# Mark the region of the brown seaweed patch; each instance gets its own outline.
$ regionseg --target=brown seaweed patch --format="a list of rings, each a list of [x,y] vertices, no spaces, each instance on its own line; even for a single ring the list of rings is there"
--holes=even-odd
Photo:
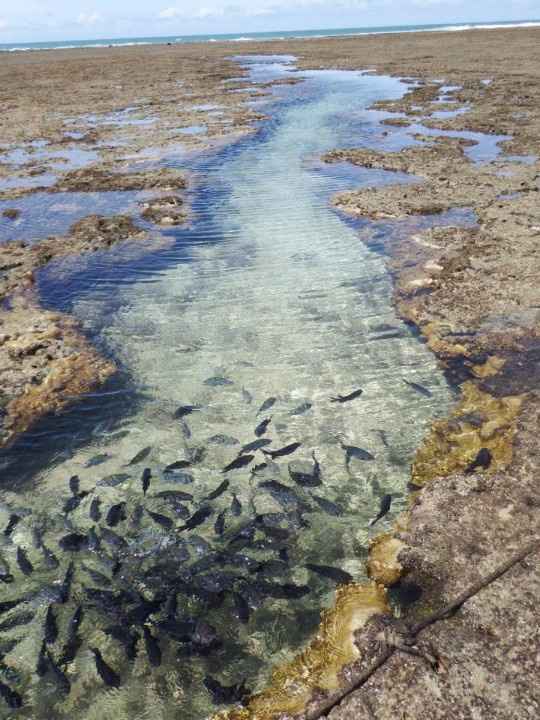
[[[39,418],[50,412],[58,412],[72,402],[72,398],[77,397],[96,388],[116,371],[115,365],[103,358],[89,347],[82,337],[77,344],[83,349],[67,357],[52,360],[47,370],[47,375],[43,382],[38,385],[26,385],[24,393],[9,403],[6,408],[9,437],[25,431]]]
[[[336,690],[340,683],[340,674],[345,667],[358,659],[359,653],[355,643],[355,632],[359,630],[375,615],[390,612],[385,589],[375,582],[367,584],[351,584],[337,588],[334,608],[323,611],[318,632],[307,648],[291,662],[274,670],[270,684],[266,689],[252,697],[245,708],[238,708],[216,714],[212,720],[270,720],[285,714],[290,715],[297,714],[303,710],[316,690]]]
[[[420,486],[437,477],[444,477],[467,468],[482,447],[491,451],[492,461],[488,472],[505,468],[511,463],[513,451],[513,440],[516,430],[517,417],[524,399],[523,395],[496,398],[480,390],[473,382],[469,381],[461,386],[462,399],[448,420],[435,421],[426,439],[417,452],[412,467],[412,482],[416,485]]]

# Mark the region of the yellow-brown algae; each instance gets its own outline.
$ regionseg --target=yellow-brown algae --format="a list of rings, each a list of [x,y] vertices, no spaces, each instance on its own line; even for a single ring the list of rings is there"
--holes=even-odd
[[[386,587],[390,587],[399,581],[403,574],[403,567],[399,561],[399,554],[406,547],[405,543],[394,536],[393,532],[388,532],[378,536],[373,539],[370,544],[368,561],[367,562],[367,572],[369,577],[374,581]]]
[[[334,608],[323,611],[318,632],[307,648],[300,653],[293,661],[275,669],[268,687],[251,698],[246,707],[221,712],[213,716],[213,720],[270,720],[281,716],[298,714],[303,710],[316,690],[336,690],[340,683],[340,674],[345,667],[359,658],[359,652],[355,644],[355,632],[363,628],[372,616],[390,612],[385,589],[375,582],[365,584],[351,584],[337,588]]]
[[[483,392],[472,382],[468,381],[461,386],[462,398],[449,419],[434,422],[426,439],[417,452],[412,467],[412,482],[419,487],[435,477],[444,477],[467,468],[481,448],[489,449],[493,458],[489,471],[497,470],[507,467],[512,459],[512,445],[516,427],[516,420],[524,399],[523,395],[497,398]]]
[[[485,363],[481,365],[477,365],[472,368],[472,372],[476,377],[481,379],[494,376],[502,369],[506,362],[506,359],[495,356],[490,356]]]

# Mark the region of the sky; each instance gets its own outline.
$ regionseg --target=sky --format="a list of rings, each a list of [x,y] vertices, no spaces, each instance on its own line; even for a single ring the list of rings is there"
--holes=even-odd
[[[233,33],[246,34],[252,32],[267,31],[399,25],[527,19],[540,17],[540,0],[462,0],[83,0],[0,0],[0,43],[121,37]]]

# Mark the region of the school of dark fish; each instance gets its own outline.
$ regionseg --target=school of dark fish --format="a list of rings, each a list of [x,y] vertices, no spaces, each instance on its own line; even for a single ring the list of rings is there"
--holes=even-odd
[[[59,534],[35,525],[31,513],[13,509],[2,532],[3,544],[0,548],[0,583],[13,587],[17,578],[31,578],[37,569],[50,571],[52,592],[43,613],[31,609],[31,593],[0,602],[0,661],[23,637],[4,639],[3,634],[41,619],[41,642],[35,661],[36,676],[53,682],[63,697],[71,693],[70,667],[80,652],[91,653],[96,674],[105,687],[120,688],[137,653],[145,653],[149,667],[158,668],[172,645],[179,658],[206,657],[224,646],[223,633],[207,621],[208,611],[227,607],[238,622],[247,625],[254,611],[270,599],[296,601],[313,591],[312,585],[298,585],[291,580],[290,550],[303,529],[310,527],[309,516],[318,511],[337,518],[346,514],[343,506],[313,491],[324,484],[324,472],[312,450],[311,461],[290,461],[287,466],[291,486],[264,474],[275,461],[295,454],[303,445],[295,440],[279,448],[268,435],[273,426],[272,417],[259,417],[280,403],[273,395],[262,402],[254,413],[254,439],[245,438],[244,442],[225,434],[213,435],[206,443],[227,448],[241,447],[218,472],[214,489],[197,495],[196,470],[206,455],[206,447],[192,447],[179,459],[161,468],[151,462],[152,446],[143,447],[124,465],[125,471],[96,480],[94,489],[81,491],[79,476],[70,476],[56,526],[64,529]],[[261,514],[241,501],[234,489],[237,475],[243,472],[258,482],[258,490],[273,497],[282,512]],[[86,644],[85,622],[89,610],[101,620],[101,630],[116,643],[128,662],[116,665],[101,647]],[[249,693],[244,680],[230,686],[207,674],[203,682],[215,705],[240,702]],[[306,562],[309,577],[323,583],[344,584],[354,581],[352,576],[340,568]],[[21,523],[32,527],[33,549],[16,544],[12,553],[16,566],[10,565],[5,552]],[[103,490],[135,482],[139,485],[138,497],[109,504]],[[339,441],[347,472],[353,460],[368,462],[376,459],[370,451]],[[20,708],[25,702],[19,687],[0,679],[0,698],[10,708]],[[179,406],[172,417],[186,437],[186,418],[205,409],[199,404]],[[134,558],[141,526],[159,538],[150,551],[138,550]],[[361,397],[362,389],[328,398],[333,403],[345,404]],[[382,496],[379,511],[370,524],[375,524],[390,511],[392,495]],[[206,379],[205,385],[216,389],[234,384],[229,379],[217,376]],[[468,471],[489,466],[488,451],[480,451]],[[299,418],[312,409],[313,403],[305,402],[288,411],[289,416]],[[102,452],[87,461],[84,468],[97,468],[111,456]],[[192,532],[203,525],[215,540],[207,541]],[[429,390],[405,380],[411,388],[428,397]],[[244,402],[251,404],[254,397],[243,387]],[[178,485],[189,485],[190,492],[178,489]]]

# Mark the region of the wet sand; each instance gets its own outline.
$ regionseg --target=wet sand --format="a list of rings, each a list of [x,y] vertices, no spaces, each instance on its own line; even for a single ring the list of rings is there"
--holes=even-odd
[[[338,208],[355,216],[411,218],[456,207],[474,210],[478,227],[436,229],[395,237],[385,248],[395,284],[395,302],[401,316],[416,325],[450,377],[460,386],[461,400],[450,418],[436,423],[417,454],[412,470],[411,508],[393,534],[375,541],[368,567],[378,585],[423,590],[419,598],[401,613],[412,623],[450,600],[540,533],[534,479],[538,472],[537,435],[539,407],[539,263],[538,158],[540,147],[540,31],[535,28],[457,33],[428,33],[241,45],[241,53],[295,54],[300,68],[368,69],[421,81],[400,102],[380,103],[380,108],[396,114],[386,121],[388,129],[422,121],[430,130],[477,131],[513,137],[501,144],[503,155],[488,165],[470,161],[467,138],[418,137],[425,143],[397,154],[360,149],[337,150],[325,159],[411,172],[426,179],[420,190],[401,185],[346,193],[334,198]],[[2,140],[17,143],[45,139],[57,148],[66,143],[64,119],[91,113],[110,113],[135,106],[135,119],[158,118],[154,123],[124,125],[121,130],[80,120],[69,129],[82,134],[76,145],[99,151],[98,169],[105,164],[106,173],[130,170],[134,155],[151,145],[157,157],[178,140],[176,127],[200,125],[199,111],[178,112],[178,103],[226,105],[226,125],[215,115],[204,136],[189,136],[193,147],[202,147],[208,140],[247,131],[258,114],[235,103],[235,94],[225,94],[221,81],[240,76],[238,66],[223,59],[238,47],[216,44],[201,46],[163,46],[10,54],[0,70],[3,103],[10,109],[0,120]],[[538,715],[534,659],[539,643],[529,629],[538,625],[538,556],[532,556],[466,605],[457,615],[426,630],[421,641],[442,659],[436,672],[422,659],[399,652],[331,716],[338,718],[444,718],[450,715],[528,718]],[[105,368],[77,389],[65,377],[55,385],[54,372],[82,354],[94,352],[81,337],[65,339],[62,327],[51,340],[28,344],[25,332],[9,330],[19,306],[32,294],[31,267],[3,293],[16,296],[12,311],[4,313],[0,351],[4,377],[13,378],[1,388],[9,403],[29,394],[24,387],[58,388],[48,405],[46,392],[18,414],[27,417],[62,407],[63,398],[103,381]],[[388,617],[370,622],[357,637],[359,660],[344,673],[349,680],[364,670],[381,644],[380,631],[393,623]],[[283,710],[286,687],[278,683],[265,697],[232,717],[274,717]],[[31,159],[18,173],[23,180],[47,169]],[[482,448],[489,450],[489,468],[468,468]],[[326,701],[316,691],[307,716],[314,717]],[[13,249],[3,250],[5,271],[12,278]],[[56,183],[79,182],[81,177],[63,173]],[[34,355],[42,359],[38,383],[34,380]],[[28,191],[14,187],[4,192],[4,200]],[[0,165],[0,177],[13,177],[13,166]],[[463,108],[468,112],[448,117],[432,114]],[[4,435],[8,440],[20,426],[14,423]],[[30,370],[14,377],[26,361]],[[87,178],[89,189],[101,172]],[[93,250],[73,244],[72,252]],[[68,318],[50,319],[60,327]],[[42,312],[33,297],[32,312]],[[93,357],[85,366],[99,368]],[[13,342],[24,348],[15,353]]]

